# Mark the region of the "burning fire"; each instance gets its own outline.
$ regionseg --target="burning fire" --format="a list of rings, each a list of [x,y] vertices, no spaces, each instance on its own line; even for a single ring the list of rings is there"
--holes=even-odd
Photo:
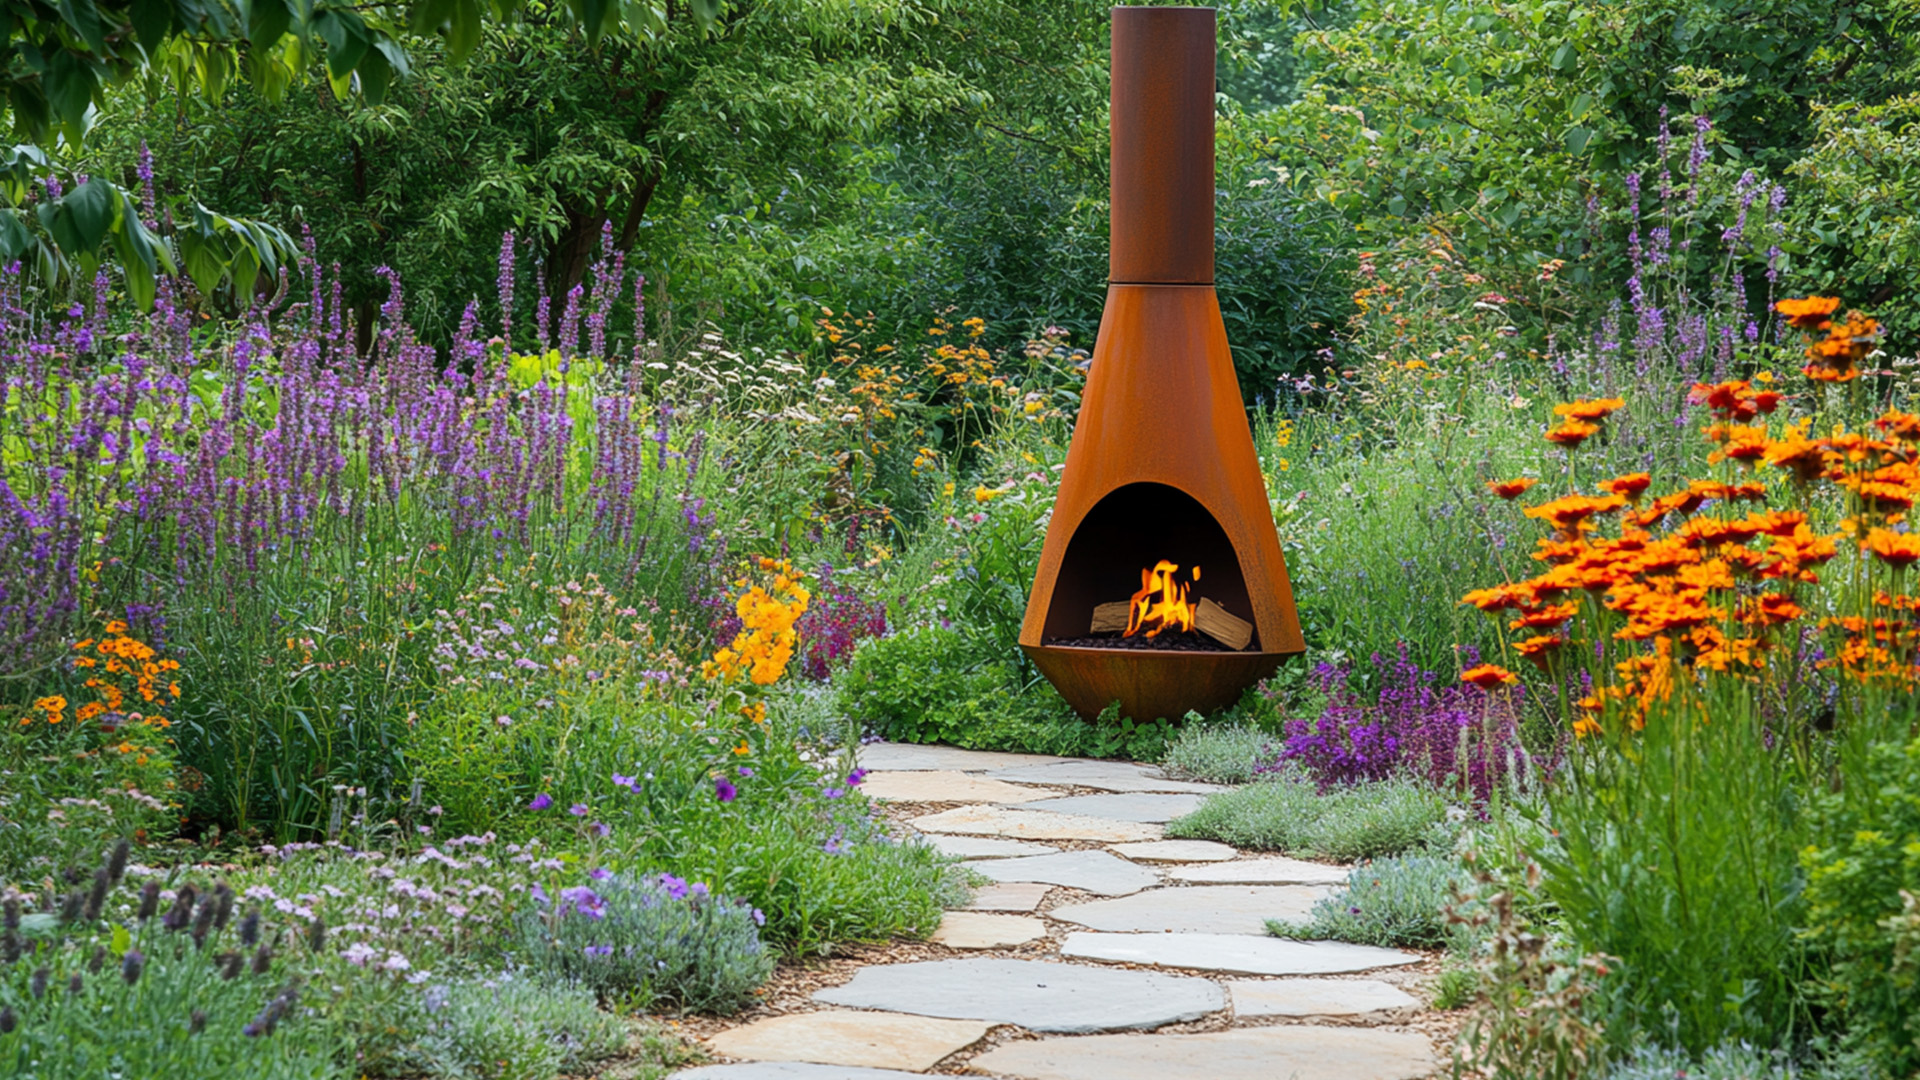
[[[1143,631],[1149,640],[1168,630],[1189,631],[1194,630],[1196,606],[1188,600],[1189,584],[1178,583],[1173,579],[1180,567],[1172,561],[1161,559],[1151,568],[1141,570],[1142,588],[1132,596],[1127,627],[1123,636],[1131,637]],[[1191,571],[1191,582],[1200,579],[1200,568],[1196,565]]]

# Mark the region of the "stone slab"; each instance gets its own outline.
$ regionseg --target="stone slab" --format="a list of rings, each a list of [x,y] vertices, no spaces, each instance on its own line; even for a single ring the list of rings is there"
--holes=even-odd
[[[1350,973],[1418,963],[1421,957],[1396,950],[1334,942],[1304,942],[1226,934],[1111,933],[1075,932],[1068,935],[1060,953],[1065,957],[1102,960],[1232,974],[1263,975],[1306,975]]]
[[[860,969],[846,985],[816,991],[813,999],[826,1003],[931,1016],[1016,1024],[1034,1031],[1079,1034],[1113,1030],[1148,1029],[1195,1019],[1224,1008],[1224,992],[1209,980],[1160,973],[997,958],[980,958],[873,966]]]
[[[951,770],[930,771],[872,771],[865,776],[860,790],[868,796],[885,801],[984,803],[1019,803],[1047,799],[1050,793],[1044,789],[1014,784]]]
[[[1347,882],[1350,867],[1316,863],[1278,856],[1238,860],[1212,865],[1184,867],[1171,871],[1169,875],[1174,880],[1200,884],[1259,884],[1338,885]]]
[[[1213,863],[1235,859],[1238,854],[1234,848],[1226,844],[1202,840],[1161,840],[1115,844],[1110,846],[1110,850],[1134,861],[1176,863]]]
[[[1164,792],[1206,794],[1226,790],[1221,786],[1168,779],[1157,768],[1129,763],[1075,759],[1042,764],[1031,764],[997,768],[987,774],[990,778],[1019,783],[1081,786],[1115,792]]]
[[[1425,1035],[1360,1028],[1293,1025],[1182,1035],[1105,1035],[1069,1040],[1022,1041],[1005,1044],[968,1062],[972,1071],[1032,1080],[1165,1080],[1170,1077],[1204,1076],[1211,1080],[1409,1080],[1430,1075],[1441,1067]]]
[[[1237,1017],[1271,1017],[1354,1016],[1420,1006],[1419,1000],[1388,983],[1375,980],[1283,979],[1279,980],[1232,980],[1228,984]]]
[[[922,837],[922,841],[948,855],[969,859],[1000,858],[1053,853],[1060,849],[1049,845],[1023,841],[980,837],[935,834]]]
[[[943,1058],[980,1040],[992,1026],[981,1021],[944,1019],[871,1012],[821,1011],[775,1016],[722,1032],[707,1040],[710,1049],[723,1056],[756,1061],[805,1062],[921,1072],[934,1066]]]
[[[970,750],[935,744],[906,744],[881,742],[863,745],[855,751],[860,766],[872,770],[940,770],[971,771],[1038,766],[1062,763],[1071,760],[1045,755],[1006,753]]]
[[[1159,839],[1163,834],[1162,826],[974,804],[912,819],[909,823],[920,832],[995,836],[1019,839],[1070,839],[1113,842]]]
[[[1046,799],[1028,804],[1023,809],[1061,813],[1139,823],[1164,823],[1197,810],[1203,800],[1201,795],[1129,792]]]
[[[1029,912],[1035,911],[1053,886],[1042,883],[1017,882],[1004,884],[992,884],[976,890],[972,900],[963,910],[976,911]]]
[[[973,862],[964,864],[970,869],[998,882],[1042,882],[1074,888],[1104,896],[1124,896],[1160,884],[1159,876],[1152,871],[1100,850],[1081,850],[1046,855]],[[1262,922],[1252,933],[1264,933]],[[1264,918],[1288,917],[1269,914]]]
[[[1041,919],[1030,916],[959,911],[946,913],[940,926],[929,940],[956,949],[988,949],[1012,947],[1044,938],[1047,934],[1045,924]]]
[[[896,1070],[793,1062],[752,1062],[741,1064],[713,1065],[684,1070],[669,1074],[666,1080],[926,1080],[922,1074]]]
[[[1068,905],[1054,910],[1051,917],[1102,931],[1265,935],[1267,920],[1307,921],[1312,907],[1331,890],[1305,886],[1196,886],[1180,888],[1163,888],[1115,899]]]

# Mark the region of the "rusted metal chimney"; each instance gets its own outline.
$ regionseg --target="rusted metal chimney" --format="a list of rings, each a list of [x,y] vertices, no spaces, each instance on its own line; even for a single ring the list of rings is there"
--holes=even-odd
[[[1209,8],[1119,7],[1112,10],[1112,161],[1110,287],[1086,388],[1020,637],[1021,647],[1076,710],[1091,719],[1116,700],[1124,715],[1142,721],[1223,707],[1305,647],[1213,285],[1215,13]],[[1241,648],[1175,631],[1154,638],[1110,625],[1122,599],[1138,617],[1151,568],[1165,559],[1179,566],[1198,605],[1212,605],[1215,624],[1252,624]]]

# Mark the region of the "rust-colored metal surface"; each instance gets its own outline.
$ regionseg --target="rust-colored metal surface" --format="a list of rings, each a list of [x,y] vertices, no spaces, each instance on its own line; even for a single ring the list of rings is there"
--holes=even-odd
[[[1213,284],[1214,267],[1215,12],[1210,8],[1120,7],[1112,11],[1110,280],[1117,283]]]
[[[1114,14],[1113,276],[1080,410],[1019,640],[1024,651],[1077,711],[1090,719],[1117,700],[1125,717],[1148,720],[1223,707],[1305,647],[1212,281],[1212,154],[1213,12],[1207,9],[1115,8]],[[1253,641],[1243,652],[1203,652],[1062,646],[1051,640],[1086,637],[1095,605],[1128,598],[1140,584],[1140,571],[1162,558],[1204,570],[1195,591],[1255,625]],[[1159,154],[1191,155],[1186,164],[1154,163]],[[1148,279],[1127,280],[1123,267]]]

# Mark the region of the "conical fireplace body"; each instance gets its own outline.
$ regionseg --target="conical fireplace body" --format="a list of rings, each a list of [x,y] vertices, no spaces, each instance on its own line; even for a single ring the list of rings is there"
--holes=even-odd
[[[1112,175],[1110,287],[1088,379],[1020,638],[1022,648],[1076,710],[1090,719],[1117,700],[1124,715],[1142,721],[1223,707],[1305,647],[1213,284],[1215,17],[1211,8],[1113,8],[1112,39]]]

